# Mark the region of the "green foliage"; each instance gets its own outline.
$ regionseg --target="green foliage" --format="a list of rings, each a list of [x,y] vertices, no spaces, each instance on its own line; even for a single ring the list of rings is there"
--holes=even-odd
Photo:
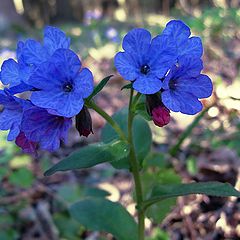
[[[163,168],[154,172],[149,171],[143,175],[143,179],[145,198],[148,198],[152,192],[152,188],[159,185],[166,184],[176,184],[181,182],[181,177],[175,173],[173,169],[169,168]],[[148,208],[146,212],[147,217],[148,217],[154,221],[154,222],[159,223],[163,220],[176,204],[176,198],[173,198],[161,201],[161,203],[157,203]]]
[[[137,158],[141,164],[143,160],[147,155],[149,152],[151,147],[152,139],[151,131],[148,124],[145,120],[138,116],[134,118],[133,127],[133,139],[136,152]],[[127,109],[124,108],[118,112],[113,115],[113,119],[117,122],[127,136],[127,124],[128,126],[127,119],[128,113]],[[114,140],[119,138],[118,136],[112,127],[108,124],[106,124],[102,131],[102,135],[101,136],[102,140],[104,143],[108,143]],[[111,162],[112,166],[116,168],[129,168],[129,165],[128,156],[126,156],[116,161]]]
[[[179,184],[163,185],[159,185],[154,187],[151,194],[151,199],[147,201],[150,203],[148,204],[157,202],[166,199],[174,197],[183,196],[193,194],[205,194],[210,196],[227,197],[233,196],[238,197],[240,197],[240,192],[237,191],[234,187],[227,183],[215,182],[203,182],[199,183]]]
[[[72,216],[68,216],[68,214],[57,213],[53,215],[54,224],[55,223],[60,232],[60,236],[64,239],[79,240],[80,238],[80,236],[83,230],[81,226],[79,226],[79,223],[74,219],[70,217]]]
[[[186,162],[186,165],[187,169],[190,174],[194,175],[196,174],[198,169],[197,168],[197,162],[196,158],[192,157],[190,158],[188,158]]]
[[[64,159],[55,165],[45,172],[45,176],[49,176],[59,171],[64,171],[78,169],[88,168],[104,162],[118,161],[123,158],[125,158],[128,154],[128,148],[124,142],[117,140],[105,144],[101,143],[102,144],[91,144],[80,149],[74,152],[69,156]]]
[[[147,111],[146,104],[145,96],[143,95],[142,95],[139,100],[136,106],[135,107],[135,113],[140,115],[141,116],[146,120],[148,121],[152,120],[152,119]]]
[[[122,90],[127,89],[131,89],[132,87],[132,83],[130,83],[125,85],[120,89]]]
[[[146,215],[151,218],[156,222],[161,222],[171,209],[176,203],[176,197],[188,195],[193,194],[205,194],[211,196],[227,197],[231,196],[240,197],[240,192],[234,189],[230,184],[217,182],[207,182],[203,183],[199,183],[179,184],[167,184],[161,185],[156,183],[155,187],[153,187],[149,200],[145,201],[143,208],[147,208]],[[169,173],[166,175],[164,175],[165,181],[163,182],[167,183],[167,178],[173,180],[175,178],[170,177]]]
[[[76,184],[71,184],[67,183],[69,184],[65,184],[59,187],[57,191],[58,196],[67,203],[69,203],[71,204],[78,201],[80,198],[85,197],[102,197],[102,198],[106,197],[110,195],[110,193],[104,190],[94,187],[90,187],[80,186]]]
[[[14,171],[13,171],[9,177],[9,181],[10,183],[20,187],[26,188],[30,187],[33,183],[34,179],[34,177],[31,171],[25,168],[20,168]]]
[[[101,81],[94,89],[92,93],[87,99],[88,102],[90,100],[101,91],[108,82],[113,75],[109,75],[111,76],[108,76],[101,80]]]
[[[112,202],[103,198],[87,198],[77,203],[73,204],[70,208],[70,212],[72,216],[84,226],[91,230],[104,231],[108,232],[114,235],[117,239],[122,240],[137,240],[137,225],[135,221],[132,216],[128,213],[124,207],[118,203]]]
[[[149,167],[166,168],[169,164],[167,157],[166,159],[166,154],[157,152],[150,152],[148,156],[145,159],[143,164],[146,169]]]

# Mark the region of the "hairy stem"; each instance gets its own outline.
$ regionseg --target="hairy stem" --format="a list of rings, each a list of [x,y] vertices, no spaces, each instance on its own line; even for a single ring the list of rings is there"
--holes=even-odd
[[[145,229],[144,222],[144,218],[145,218],[144,214],[144,210],[141,209],[141,207],[143,200],[142,188],[141,183],[139,171],[139,165],[136,156],[135,149],[133,141],[132,128],[134,116],[134,112],[132,111],[133,89],[131,89],[130,99],[129,104],[128,123],[128,140],[130,148],[129,159],[132,172],[134,178],[136,194],[137,201],[138,221],[138,230],[139,240],[144,240],[144,227]]]
[[[121,140],[122,140],[127,143],[128,141],[128,140],[125,135],[125,134],[122,130],[117,123],[117,122],[114,121],[112,117],[108,115],[105,111],[98,106],[92,101],[88,101],[86,104],[86,106],[94,110],[100,115],[109,123],[119,136]]]

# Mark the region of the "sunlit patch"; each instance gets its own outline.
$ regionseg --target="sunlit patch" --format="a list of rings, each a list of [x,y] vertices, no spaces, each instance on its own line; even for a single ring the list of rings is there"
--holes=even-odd
[[[106,182],[98,184],[98,187],[101,189],[106,191],[110,193],[110,196],[106,197],[110,200],[114,202],[119,201],[120,197],[120,194],[118,189],[113,185],[109,183]]]
[[[79,36],[83,33],[82,32],[81,28],[77,27],[75,27],[71,29],[70,33],[75,36]]]
[[[218,116],[219,112],[219,109],[216,107],[212,107],[208,110],[208,114],[210,117],[214,117]]]

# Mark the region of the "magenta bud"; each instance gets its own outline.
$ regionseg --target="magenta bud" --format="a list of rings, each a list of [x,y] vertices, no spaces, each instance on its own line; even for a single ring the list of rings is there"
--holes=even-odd
[[[170,113],[169,109],[168,109],[164,106],[159,106],[155,108],[152,111],[152,117],[153,121],[156,126],[162,127],[166,125],[170,122]]]
[[[36,157],[37,153],[37,143],[35,142],[31,142],[33,141],[28,140],[23,132],[20,132],[16,139],[15,144],[16,142],[16,145],[22,148],[23,152],[35,155]]]
[[[147,110],[153,121],[156,126],[162,127],[166,125],[170,122],[170,110],[166,107],[164,105],[161,100],[160,96],[157,94],[153,94],[151,95],[146,95],[146,100]]]
[[[82,110],[76,115],[76,127],[81,137],[82,136],[88,137],[91,132],[93,135],[92,126],[92,121],[91,116],[87,108],[88,107],[83,106]]]

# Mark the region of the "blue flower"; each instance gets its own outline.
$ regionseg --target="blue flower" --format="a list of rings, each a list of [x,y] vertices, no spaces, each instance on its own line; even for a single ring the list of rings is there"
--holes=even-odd
[[[61,140],[66,142],[68,131],[72,124],[72,117],[78,114],[82,110],[84,103],[83,99],[88,97],[93,92],[93,77],[91,71],[86,68],[82,68],[81,62],[78,57],[73,51],[69,50],[70,40],[61,30],[53,27],[46,27],[44,31],[44,38],[42,43],[30,39],[25,42],[18,42],[16,54],[16,60],[10,58],[4,62],[1,68],[1,79],[2,83],[10,87],[4,90],[0,90],[0,104],[3,105],[3,110],[0,114],[0,130],[9,130],[8,140],[12,140],[16,139],[16,144],[23,149],[24,152],[36,154],[37,148],[53,151],[59,148]],[[14,94],[23,92],[31,90],[31,95],[30,100],[26,100],[15,97]]]
[[[186,114],[192,115],[202,110],[202,103],[197,99],[205,98],[209,97],[212,93],[213,88],[212,83],[209,77],[205,75],[200,73],[203,67],[201,59],[195,57],[189,56],[180,57],[177,66],[173,66],[172,68],[164,80],[163,85],[163,92],[161,93],[162,101],[167,108],[175,112],[180,112]]]
[[[50,114],[46,109],[36,107],[32,107],[24,112],[21,126],[21,130],[29,141],[34,143],[38,143],[41,149],[50,150],[48,151],[53,151],[59,148],[61,140],[65,142],[67,141],[68,131],[72,124],[72,119]]]
[[[57,49],[62,48],[67,49],[70,45],[70,39],[66,37],[65,33],[57,28],[48,26],[44,31],[44,35],[43,44],[34,40],[30,39],[25,42],[19,41],[17,48],[17,62],[13,59],[9,59],[3,62],[1,69],[1,80],[4,85],[9,85],[10,88],[15,87],[10,90],[13,94],[20,92],[31,90],[32,86],[28,82],[29,78],[35,69],[42,63],[50,59],[52,55]]]
[[[147,30],[139,28],[140,29],[133,29],[124,37],[122,46],[125,52],[119,52],[115,57],[115,65],[119,73],[127,80],[133,81],[133,88],[141,93],[146,94],[152,94],[158,92],[162,87],[162,79],[170,68],[171,68],[176,61],[177,57],[176,52],[176,47],[173,38],[169,38],[167,34],[163,35],[159,35],[151,40],[151,34]]]
[[[0,114],[0,129],[3,130],[10,130],[8,136],[8,141],[11,141],[15,139],[18,135],[20,131],[20,129],[23,113],[24,110],[32,106],[30,102],[26,100],[20,99],[16,97],[10,95],[7,91],[1,90],[0,91],[0,104],[3,105],[3,110]]]
[[[181,21],[179,20],[173,20],[169,22],[168,22],[165,29],[163,30],[162,34],[167,36],[170,38],[172,38],[176,46],[176,48],[177,56],[180,57],[184,55],[190,55],[196,57],[201,57],[203,53],[203,49],[201,39],[198,37],[190,37],[191,33],[190,28]]]
[[[33,92],[31,98],[32,103],[37,106],[40,107],[53,110],[59,115],[67,117],[72,117],[78,114],[82,108],[84,103],[83,98],[87,97],[92,93],[93,89],[93,77],[91,71],[86,68],[81,68],[81,62],[78,57],[73,51],[66,49],[57,49],[53,55],[50,60],[41,64],[32,75],[29,80],[30,85],[34,87],[39,90]]]
[[[68,49],[70,45],[70,39],[66,37],[65,33],[64,33],[60,30],[58,28],[47,26],[44,30],[44,35],[43,44],[37,41],[30,39],[25,42],[21,49],[21,55],[22,59],[26,64],[37,67],[38,66],[43,62],[49,60],[53,53],[58,49]]]

